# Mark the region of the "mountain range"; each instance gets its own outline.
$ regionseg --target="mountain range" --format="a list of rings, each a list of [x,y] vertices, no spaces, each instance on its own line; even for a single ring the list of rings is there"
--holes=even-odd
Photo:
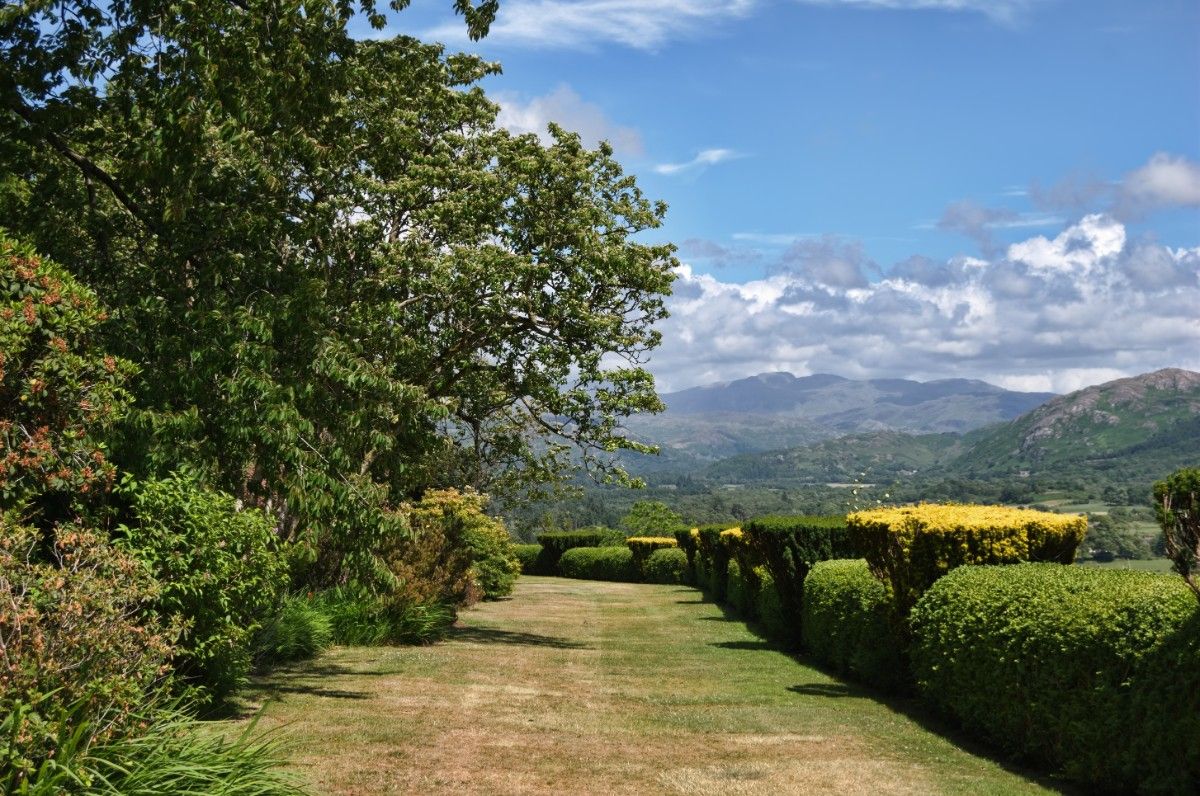
[[[800,378],[776,373],[665,395],[668,411],[654,418],[640,418],[639,436],[661,444],[663,453],[655,466],[644,456],[629,462],[644,472],[687,469],[699,477],[719,483],[877,481],[924,476],[983,479],[1044,475],[1097,476],[1109,480],[1141,480],[1162,475],[1179,466],[1200,464],[1200,373],[1177,369],[1166,369],[1090,387],[1065,395],[1011,392],[979,381],[949,380],[923,383],[900,380],[855,381],[826,375]]]

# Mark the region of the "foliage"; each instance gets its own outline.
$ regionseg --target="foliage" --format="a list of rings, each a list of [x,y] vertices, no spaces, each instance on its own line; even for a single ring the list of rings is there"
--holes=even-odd
[[[686,584],[688,575],[687,558],[685,552],[675,547],[658,548],[650,553],[640,568],[642,578],[645,582],[659,584]]]
[[[543,567],[551,572],[556,571],[560,557],[568,550],[583,547],[624,546],[626,538],[620,531],[604,528],[594,528],[577,531],[546,532],[538,535],[537,539],[543,550]]]
[[[461,539],[469,554],[471,584],[468,595],[480,594],[484,599],[494,599],[511,594],[519,569],[519,562],[515,554],[512,541],[502,521],[489,516],[485,512],[488,498],[472,491],[462,492],[455,490],[430,490],[411,508],[410,521],[416,534],[428,533],[433,525],[437,525],[446,539]],[[445,594],[445,599],[453,598],[453,594]]]
[[[1200,468],[1186,468],[1177,471],[1168,478],[1154,484],[1154,495],[1156,515],[1163,530],[1166,554],[1172,561],[1176,572],[1182,576],[1200,600]]]
[[[764,566],[758,568],[756,573],[760,584],[756,597],[754,612],[766,636],[787,650],[796,646],[798,642],[799,626],[798,617],[788,612],[781,599],[779,590],[775,588],[773,578],[769,570]]]
[[[678,546],[686,554],[687,565],[686,582],[694,585],[698,584],[696,566],[696,557],[698,550],[699,531],[695,528],[677,530],[674,535]]]
[[[107,317],[94,295],[57,264],[38,256],[31,248],[9,238],[0,229],[0,512],[14,512],[17,517],[47,529],[57,522],[73,519],[81,501],[108,490],[116,473],[99,437],[125,410],[128,398],[123,385],[134,369],[127,361],[106,355],[97,348],[98,327]]]
[[[541,566],[542,548],[540,544],[515,544],[513,550],[519,562],[521,574],[536,575],[547,575],[552,573]]]
[[[744,526],[745,540],[771,574],[772,581],[785,611],[795,617],[801,618],[805,580],[813,563],[834,558],[843,558],[852,555],[844,517],[836,516],[770,516],[752,520]]]
[[[906,642],[901,620],[893,603],[888,585],[873,576],[864,560],[831,560],[814,563],[804,584],[803,618],[800,624],[801,639],[807,654],[838,672],[886,690],[895,690],[905,685],[907,668],[904,653]]]
[[[147,612],[157,588],[142,566],[92,532],[64,526],[57,528],[49,538],[41,531],[0,521],[0,718],[0,793],[18,793],[32,777],[44,777],[45,792],[56,792],[67,759],[85,753],[88,747],[117,739],[135,730],[146,695],[156,689],[166,674],[174,632]]]
[[[847,526],[852,545],[864,554],[874,574],[889,583],[900,611],[906,612],[926,589],[949,570],[965,564],[997,564],[1024,561],[1052,561],[1066,564],[1074,560],[1076,549],[1086,532],[1086,516],[1062,515],[1039,511],[990,506],[920,504],[915,506],[876,509],[852,513],[847,518]]]
[[[311,596],[290,595],[285,597],[273,615],[265,621],[254,642],[254,660],[258,663],[281,663],[312,658],[329,647],[333,640],[333,632],[330,618]]]
[[[638,571],[644,575],[647,560],[654,551],[661,549],[677,547],[678,543],[674,537],[658,536],[635,536],[627,539],[626,544],[633,554],[634,562]]]
[[[753,570],[744,570],[737,558],[729,560],[727,568],[727,580],[725,590],[725,602],[732,606],[745,621],[754,621],[757,617],[755,612],[760,584],[757,576]]]
[[[563,577],[596,580],[626,582],[638,582],[640,578],[633,560],[633,553],[628,547],[575,547],[564,552],[558,561],[558,571]]]
[[[241,0],[173,4],[67,0],[7,7],[1,28],[0,213],[13,232],[64,264],[112,309],[104,347],[140,366],[135,412],[123,427],[119,450],[133,473],[146,478],[188,465],[211,484],[275,515],[286,541],[307,540],[317,555],[310,573],[314,587],[373,577],[370,552],[404,530],[397,507],[432,486],[468,486],[508,496],[586,470],[602,479],[624,479],[613,452],[650,449],[618,431],[622,417],[662,408],[642,360],[656,346],[676,263],[670,245],[640,243],[639,232],[660,226],[666,205],[649,201],[604,146],[589,151],[578,136],[553,126],[546,138],[504,130],[478,83],[500,67],[408,38],[356,39],[348,30],[356,6],[382,27],[374,2]],[[481,36],[497,3],[454,0],[473,33]]]
[[[1099,561],[1112,560],[1116,558],[1131,559],[1148,559],[1152,557],[1151,548],[1147,540],[1109,514],[1088,514],[1088,531],[1080,546],[1081,554],[1084,550],[1092,558]]]
[[[684,527],[683,519],[664,503],[657,501],[642,500],[634,503],[627,514],[623,516],[620,522],[620,528],[631,536],[642,537],[660,537],[672,535]]]
[[[696,527],[696,566],[697,582],[701,589],[715,602],[724,602],[728,583],[729,550],[721,537],[722,533],[731,527],[726,524],[715,524]]]
[[[254,634],[278,604],[287,585],[287,566],[277,547],[273,524],[267,515],[255,509],[239,509],[233,496],[211,490],[177,473],[165,479],[122,483],[122,492],[130,498],[134,521],[117,529],[121,545],[148,568],[162,586],[155,599],[155,609],[161,616],[182,622],[183,630],[172,665],[182,682],[199,688],[198,701],[220,701],[243,681],[252,663]]]
[[[1200,785],[1200,610],[1179,579],[1160,574],[1045,564],[1024,564],[1005,567],[964,567],[943,578],[923,596],[911,613],[913,672],[925,698],[1006,751],[1034,758],[1094,787],[1125,792],[1194,792]]]
[[[334,643],[343,645],[422,644],[439,640],[445,637],[456,618],[454,607],[443,603],[414,603],[390,600],[357,587],[347,586],[327,590],[313,597],[317,608],[328,617]]]

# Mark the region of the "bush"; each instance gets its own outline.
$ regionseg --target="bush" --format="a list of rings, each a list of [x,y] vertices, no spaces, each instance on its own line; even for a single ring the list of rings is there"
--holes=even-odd
[[[607,546],[609,547],[578,547],[569,549],[563,553],[559,560],[559,572],[564,577],[605,581],[638,582],[639,578],[633,559],[633,552],[626,547]]]
[[[531,575],[546,575],[553,573],[544,568],[542,558],[543,547],[538,544],[514,544],[514,552],[519,562],[521,573]]]
[[[238,510],[234,497],[211,490],[176,474],[164,480],[125,483],[121,490],[131,496],[136,525],[119,527],[122,545],[147,566],[161,585],[154,607],[161,616],[180,619],[184,627],[172,665],[184,683],[198,688],[197,702],[213,702],[224,698],[243,681],[251,666],[254,634],[277,607],[287,584],[287,566],[276,547],[273,522],[262,512],[254,509]]]
[[[287,596],[273,616],[265,622],[256,639],[254,660],[258,663],[280,663],[312,658],[329,647],[334,639],[330,618],[311,596]]]
[[[0,714],[0,793],[17,793],[40,770],[46,777],[89,746],[120,738],[136,730],[142,705],[159,686],[166,672],[174,633],[148,611],[156,595],[155,584],[140,564],[93,533],[61,526],[48,540],[42,531],[8,524],[0,520]],[[50,778],[44,792],[60,792]]]
[[[409,605],[468,605],[484,598],[494,598],[510,594],[520,567],[511,540],[501,522],[485,514],[487,498],[477,493],[448,490],[428,490],[421,500],[408,507],[407,514],[412,530],[412,538],[400,541],[387,557],[389,567],[399,583],[389,596],[397,604],[393,610],[403,613]]]
[[[698,541],[699,531],[695,528],[677,530],[674,534],[679,548],[684,551],[687,561],[687,570],[685,574],[685,583],[695,585],[699,583],[697,575],[696,560],[698,549]]]
[[[374,646],[385,644],[425,644],[445,638],[456,617],[454,606],[438,603],[407,603],[372,594],[361,588],[347,586],[327,590],[315,596],[317,608],[329,618],[334,643],[345,645]]]
[[[94,295],[57,264],[40,258],[33,250],[0,234],[0,513],[12,512],[37,519],[37,524],[46,531],[58,522],[72,520],[87,499],[109,490],[115,471],[97,437],[124,412],[130,398],[123,385],[135,370],[129,362],[102,353],[93,343],[99,326],[107,317]]]
[[[780,597],[779,591],[775,587],[770,571],[764,566],[758,568],[757,573],[760,585],[755,604],[755,612],[765,634],[772,640],[784,648],[794,648],[798,643],[799,618],[786,610]]]
[[[557,572],[559,559],[568,550],[578,548],[616,546],[625,546],[626,536],[619,531],[605,528],[591,528],[578,531],[561,531],[545,532],[538,535],[537,540],[543,549],[544,557],[542,565],[551,573]]]
[[[752,520],[743,528],[746,541],[769,572],[784,611],[799,620],[802,614],[803,586],[810,568],[815,562],[837,558],[847,558],[853,556],[844,517],[814,516],[772,516]]]
[[[968,564],[1002,564],[1032,561],[1071,563],[1087,528],[1086,517],[993,506],[920,504],[916,506],[876,509],[852,513],[847,518],[847,526],[852,544],[863,553],[874,574],[890,584],[898,606],[905,613],[933,583],[951,569]]]
[[[725,602],[728,576],[729,549],[721,538],[721,533],[736,526],[726,524],[711,524],[695,528],[696,552],[696,584],[715,602]]]
[[[650,553],[642,567],[642,577],[645,582],[659,584],[685,584],[687,576],[687,557],[685,552],[674,547],[657,549]]]
[[[625,542],[633,554],[635,566],[644,579],[645,576],[645,563],[651,553],[657,550],[677,547],[677,540],[673,537],[659,537],[650,536],[646,537],[631,537]]]
[[[1182,576],[1200,600],[1200,468],[1180,469],[1165,480],[1155,483],[1153,490],[1157,518],[1163,529],[1163,538],[1166,555],[1173,561],[1175,571]]]
[[[751,621],[756,618],[755,612],[759,585],[757,577],[753,571],[743,571],[737,559],[728,561],[727,572],[727,582],[725,591],[727,603],[733,607],[744,620]]]
[[[938,581],[918,602],[911,615],[913,673],[924,697],[968,727],[1008,751],[1041,761],[1071,777],[1103,790],[1192,793],[1200,791],[1200,610],[1184,584],[1172,576],[1143,572],[1038,564],[1001,567],[962,567]]]
[[[812,657],[840,673],[886,690],[897,690],[907,682],[907,669],[904,657],[905,637],[901,619],[897,612],[887,585],[872,575],[864,560],[830,560],[814,564],[804,584],[803,614],[800,629],[803,646]]]

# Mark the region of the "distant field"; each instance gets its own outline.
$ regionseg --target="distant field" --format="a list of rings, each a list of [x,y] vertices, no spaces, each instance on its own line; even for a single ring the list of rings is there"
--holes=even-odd
[[[1172,565],[1170,560],[1163,558],[1161,559],[1139,560],[1125,560],[1121,559],[1102,563],[1093,561],[1079,562],[1083,566],[1093,566],[1105,568],[1126,569],[1156,572],[1170,572]]]

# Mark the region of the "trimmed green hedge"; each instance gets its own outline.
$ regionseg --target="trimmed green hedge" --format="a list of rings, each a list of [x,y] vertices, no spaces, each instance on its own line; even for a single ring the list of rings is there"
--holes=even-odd
[[[757,553],[770,573],[784,611],[799,619],[802,615],[804,581],[813,563],[836,558],[849,558],[855,555],[849,540],[844,517],[824,516],[771,516],[751,520],[743,530],[747,542]]]
[[[576,531],[563,531],[545,532],[538,535],[537,540],[543,549],[542,563],[538,566],[545,568],[550,573],[557,571],[559,559],[567,550],[579,548],[625,545],[626,536],[619,531],[605,528],[594,528]]]
[[[625,582],[638,582],[639,578],[632,551],[626,547],[606,546],[608,547],[578,547],[569,549],[562,554],[558,563],[559,572],[563,577],[582,579]]]
[[[552,570],[548,570],[544,567],[542,558],[543,548],[538,544],[514,544],[514,551],[520,564],[522,574],[533,575],[545,575],[552,574]]]
[[[966,566],[948,573],[926,592],[911,612],[911,662],[918,687],[925,698],[1002,749],[1045,763],[1067,776],[1107,790],[1188,793],[1200,792],[1200,610],[1182,580],[1170,575],[1047,564],[1024,564],[1009,566]]]
[[[712,599],[717,602],[725,602],[730,552],[720,537],[722,532],[736,526],[728,524],[711,524],[697,527],[696,544],[696,583]]]
[[[692,585],[698,585],[696,562],[698,550],[698,529],[689,528],[675,531],[674,535],[680,549],[684,551],[687,559],[687,571],[685,582]]]
[[[900,689],[907,681],[907,667],[903,652],[905,644],[902,622],[896,612],[888,586],[873,576],[865,559],[824,561],[814,564],[804,584],[803,618],[800,626],[803,645],[812,657],[837,671],[891,692]]]
[[[759,582],[753,570],[747,573],[743,571],[738,561],[734,559],[729,561],[727,571],[726,599],[729,605],[733,607],[744,620],[751,621],[756,619],[756,605],[759,588]]]
[[[770,573],[764,565],[758,568],[759,586],[755,603],[755,613],[766,636],[778,644],[786,648],[794,648],[799,643],[799,620],[788,613],[783,605]]]
[[[645,581],[649,583],[664,584],[684,584],[688,575],[688,564],[686,552],[677,548],[659,548],[650,553],[642,568],[642,574]]]

